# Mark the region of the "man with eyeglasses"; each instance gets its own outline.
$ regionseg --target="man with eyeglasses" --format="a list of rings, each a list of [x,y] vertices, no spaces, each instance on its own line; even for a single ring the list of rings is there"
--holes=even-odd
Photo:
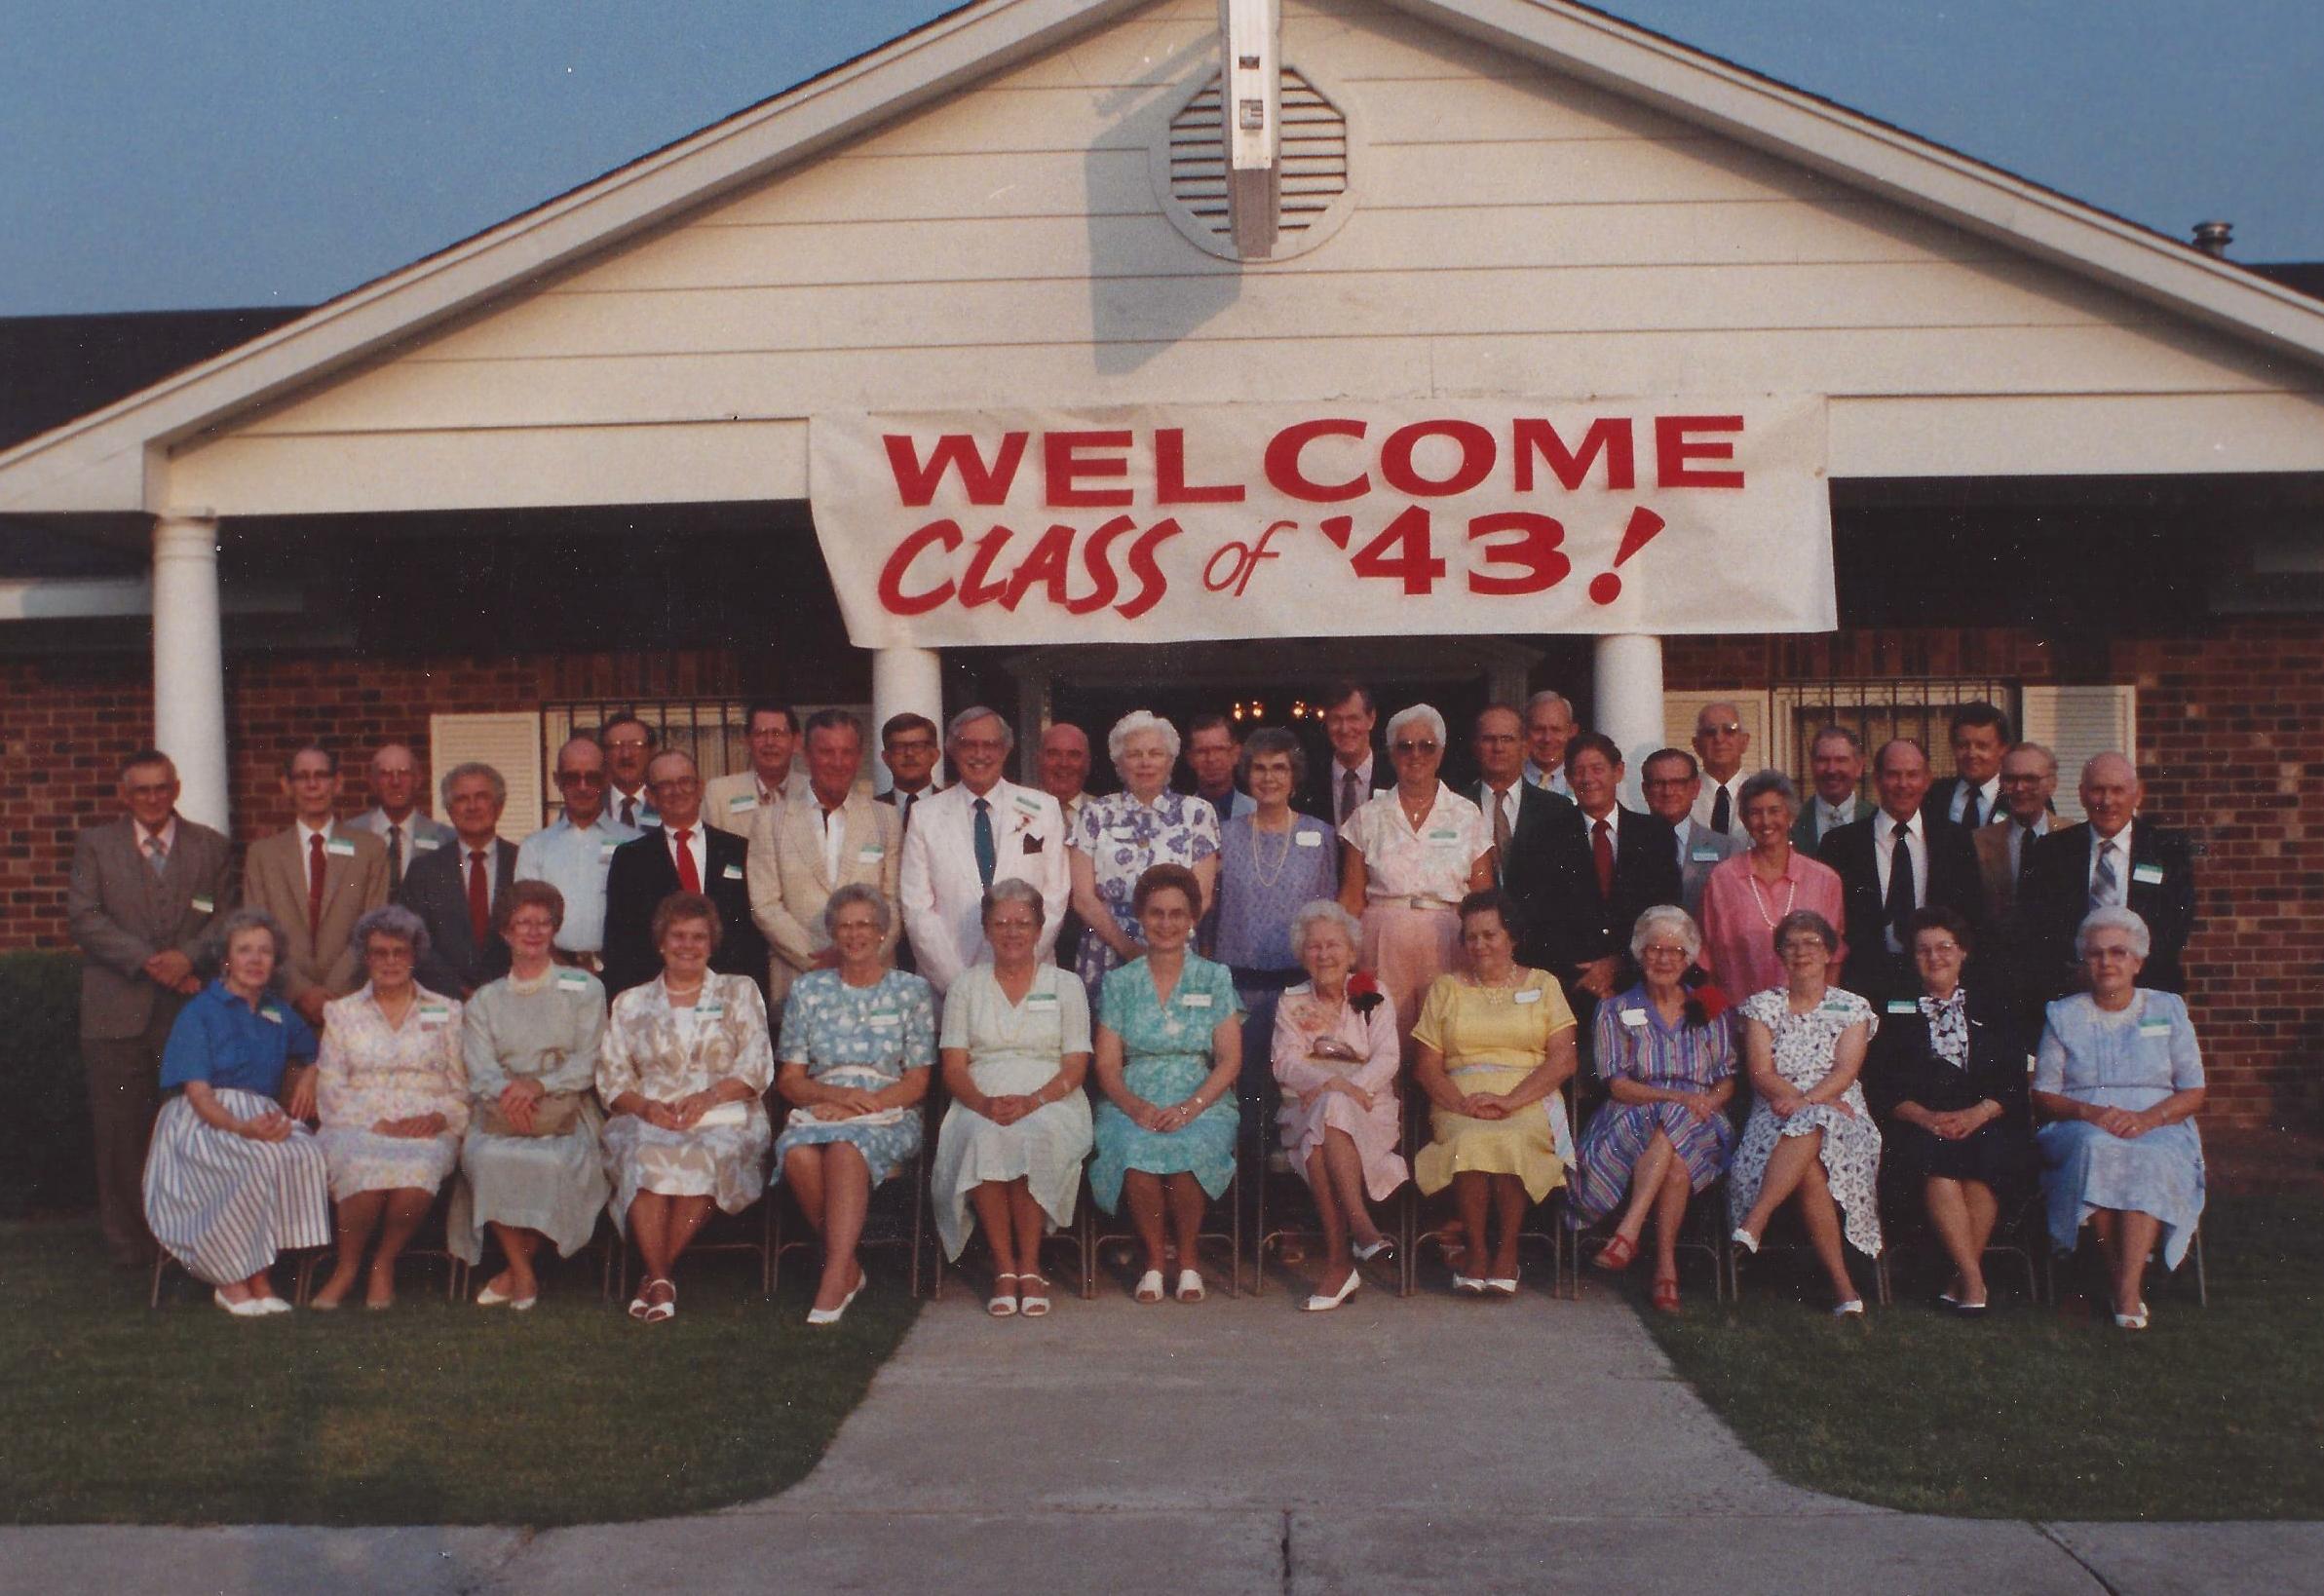
[[[1742,725],[1737,705],[1723,702],[1705,704],[1698,713],[1693,744],[1705,779],[1691,817],[1707,828],[1746,843],[1738,790],[1745,776],[1743,762],[1752,738]]]
[[[626,711],[613,716],[601,727],[600,736],[610,786],[606,801],[608,812],[623,824],[642,829],[658,823],[659,817],[646,782],[646,770],[659,741],[655,731],[633,713]]]
[[[1681,904],[1689,915],[1699,918],[1702,897],[1711,869],[1741,847],[1733,835],[1715,830],[1693,818],[1693,810],[1702,784],[1696,759],[1685,750],[1665,747],[1648,756],[1642,763],[1642,790],[1647,812],[1669,823],[1675,835],[1675,851],[1681,873]]]
[[[374,751],[367,768],[367,785],[374,804],[345,823],[349,829],[366,830],[379,837],[388,854],[390,897],[399,894],[405,873],[416,861],[451,844],[455,829],[419,810],[420,771],[414,751],[405,743],[389,741]]]
[[[1495,846],[1497,883],[1518,902],[1520,912],[1530,923],[1546,889],[1549,838],[1574,811],[1572,800],[1526,779],[1527,741],[1518,711],[1508,704],[1489,703],[1472,720],[1471,750],[1481,778],[1461,792],[1482,812]]]
[[[352,934],[357,920],[389,900],[385,848],[371,832],[350,830],[335,815],[341,784],[339,761],[333,751],[313,743],[298,746],[284,763],[281,787],[295,811],[292,826],[252,843],[246,852],[243,901],[272,914],[284,932],[284,955],[279,967],[283,995],[309,1024],[320,1032],[325,1003],[358,990],[366,980]],[[313,1110],[312,1071],[302,1075],[286,1105],[292,1120],[306,1118]]]
[[[1001,775],[1014,739],[1000,713],[980,705],[964,710],[952,720],[944,751],[958,779],[954,785],[921,803],[903,839],[899,889],[906,930],[922,976],[943,994],[970,966],[992,957],[983,935],[981,908],[984,892],[996,881],[1016,878],[1041,891],[1045,916],[1035,957],[1048,961],[1069,898],[1070,876],[1063,820],[1055,799],[1038,788],[1017,785]]]
[[[750,768],[711,779],[705,788],[704,817],[710,825],[749,839],[760,814],[805,796],[809,783],[808,776],[791,768],[798,748],[800,730],[795,712],[785,703],[762,700],[747,706],[745,723]]]
[[[939,754],[938,732],[933,721],[917,713],[905,712],[891,717],[881,726],[882,758],[891,775],[891,787],[877,794],[877,801],[896,807],[903,829],[907,835],[917,807],[942,790],[933,778]]]
[[[752,917],[746,873],[747,840],[707,826],[703,819],[704,784],[691,755],[671,748],[654,756],[647,768],[647,783],[660,822],[614,851],[607,878],[602,978],[609,997],[656,979],[662,969],[662,955],[653,938],[650,925],[657,906],[673,892],[697,893],[708,898],[719,914],[721,935],[709,961],[714,972],[748,976],[765,997],[769,974],[767,947]]]
[[[2038,1035],[2043,1006],[2053,994],[2037,969],[2041,950],[2027,918],[2018,912],[2034,868],[2038,843],[2055,827],[2049,804],[2057,783],[2057,764],[2051,751],[2039,743],[2020,742],[2000,758],[1999,770],[2000,814],[1972,834],[1984,893],[1986,943],[1978,950],[1981,977],[1998,988],[2032,1035]]]
[[[543,881],[556,888],[563,897],[566,911],[553,942],[560,962],[594,971],[601,971],[608,874],[615,849],[640,835],[638,827],[623,824],[609,813],[606,754],[594,739],[584,736],[568,740],[557,752],[553,779],[562,802],[562,813],[552,824],[528,836],[518,847],[514,879]]]

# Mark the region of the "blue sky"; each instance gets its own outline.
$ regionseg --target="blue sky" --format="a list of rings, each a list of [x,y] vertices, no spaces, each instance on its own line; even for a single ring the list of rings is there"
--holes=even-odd
[[[801,80],[949,8],[942,0],[699,0],[667,8],[587,0],[412,0],[386,7],[328,7],[310,0],[0,0],[0,315],[314,302],[391,270]],[[1605,9],[2180,237],[2205,216],[2232,220],[2238,260],[2324,259],[2324,4],[2302,0],[1612,0]]]

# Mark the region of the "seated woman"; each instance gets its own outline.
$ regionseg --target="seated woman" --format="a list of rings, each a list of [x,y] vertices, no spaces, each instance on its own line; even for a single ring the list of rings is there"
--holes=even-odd
[[[1918,910],[1910,923],[1912,955],[1924,989],[1918,1000],[1894,1000],[1868,1052],[1863,1078],[1877,1120],[1883,1126],[1890,1177],[1916,1188],[1954,1267],[1953,1277],[1938,1299],[1940,1309],[1974,1317],[1985,1312],[1989,1297],[1980,1265],[2002,1205],[2026,1192],[2033,1166],[2023,1039],[2005,999],[1962,984],[1962,966],[1975,947],[1965,918],[1940,905]]]
[[[823,923],[839,961],[836,968],[813,970],[795,982],[784,1005],[777,1088],[793,1108],[776,1144],[777,1178],[787,1184],[824,1247],[823,1271],[807,1323],[819,1326],[836,1323],[866,1282],[857,1252],[872,1191],[918,1158],[923,1138],[922,1105],[935,1059],[934,999],[926,979],[891,969],[884,954],[892,910],[876,888],[859,882],[838,888],[825,904]]]
[[[422,988],[413,978],[414,968],[429,952],[429,931],[414,912],[392,903],[365,913],[350,934],[369,976],[362,989],[326,1005],[318,1075],[319,1140],[324,1152],[336,1209],[336,1261],[331,1274],[311,1300],[316,1311],[336,1310],[354,1285],[372,1235],[379,1236],[365,1287],[365,1307],[380,1311],[393,1305],[395,1263],[434,1204],[438,1189],[455,1165],[469,1116],[460,1001]]]
[[[666,1322],[676,1314],[673,1266],[705,1223],[712,1203],[729,1214],[742,1212],[762,1195],[770,1129],[762,1098],[774,1075],[765,1010],[758,987],[747,975],[713,973],[708,966],[722,936],[718,910],[706,896],[680,891],[662,899],[648,927],[664,967],[658,978],[619,994],[612,1006],[596,1062],[595,1086],[609,1113],[601,1137],[613,1187],[612,1215],[639,1248],[643,1270],[638,1295],[628,1305],[630,1317],[649,1323]]]
[[[1513,962],[1518,931],[1513,909],[1496,889],[1464,896],[1456,911],[1466,970],[1438,976],[1429,989],[1412,1035],[1417,1047],[1416,1080],[1431,1102],[1432,1140],[1417,1157],[1414,1177],[1424,1196],[1453,1186],[1465,1242],[1463,1264],[1454,1272],[1454,1290],[1459,1295],[1512,1297],[1517,1290],[1519,1235],[1527,1207],[1543,1200],[1567,1178],[1552,1125],[1564,1107],[1555,1095],[1577,1068],[1577,1022],[1555,978]]]
[[[1048,1283],[1040,1272],[1039,1244],[1048,1228],[1072,1225],[1084,1162],[1092,1145],[1092,1117],[1082,1086],[1092,1051],[1086,991],[1079,979],[1037,956],[1045,910],[1039,889],[1029,882],[1004,878],[985,892],[981,923],[994,959],[966,971],[946,996],[939,1042],[943,1081],[952,1100],[941,1124],[932,1176],[935,1224],[948,1258],[959,1259],[972,1229],[981,1225],[994,1260],[994,1287],[986,1308],[995,1317],[1045,1315],[1049,1310]]]
[[[1835,1293],[1834,1315],[1860,1315],[1865,1310],[1848,1272],[1842,1235],[1869,1256],[1878,1256],[1883,1244],[1876,1196],[1882,1141],[1857,1080],[1871,1036],[1880,1026],[1869,1003],[1856,994],[1828,987],[1828,970],[1841,946],[1838,932],[1819,913],[1800,909],[1778,921],[1772,940],[1786,972],[1786,986],[1757,993],[1741,1004],[1744,1056],[1756,1098],[1730,1166],[1730,1208],[1735,1222],[1732,1239],[1753,1254],[1775,1208],[1795,1196],[1810,1240]]]
[[[2048,1004],[2033,1084],[2033,1103],[2050,1121],[2038,1132],[2051,1240],[2060,1251],[2072,1250],[2085,1219],[2094,1227],[2111,1275],[2115,1325],[2137,1331],[2150,1322],[2141,1285],[2145,1263],[2159,1238],[2165,1267],[2176,1270],[2187,1252],[2204,1206],[2204,1162],[2193,1117],[2204,1103],[2205,1085],[2199,1050],[2184,1001],[2176,995],[2139,987],[2135,980],[2152,948],[2149,928],[2135,911],[2111,907],[2093,911],[2082,923],[2076,938],[2092,989]]]
[[[272,1287],[268,1272],[282,1249],[321,1247],[330,1236],[327,1173],[322,1147],[281,1105],[286,1067],[310,1065],[319,1051],[316,1037],[297,1011],[272,992],[285,939],[273,919],[260,909],[245,908],[226,914],[211,935],[223,958],[218,975],[179,1011],[164,1049],[160,1085],[170,1095],[159,1113],[143,1176],[145,1217],[155,1238],[189,1273],[214,1287],[213,1302],[229,1313],[248,1317],[291,1311]]]
[[[1196,1248],[1206,1202],[1225,1193],[1235,1174],[1238,1117],[1235,1088],[1240,1065],[1240,1010],[1229,969],[1188,951],[1202,898],[1195,871],[1167,862],[1150,867],[1136,881],[1131,903],[1143,937],[1144,954],[1104,976],[1094,1064],[1103,1096],[1094,1113],[1095,1158],[1088,1171],[1092,1194],[1105,1212],[1118,1212],[1125,1194],[1147,1266],[1132,1294],[1141,1304],[1162,1302],[1166,1259],[1165,1209],[1180,1264],[1172,1293],[1182,1303],[1198,1303],[1205,1296]]]
[[[1702,933],[1685,910],[1666,904],[1648,909],[1637,920],[1629,949],[1643,971],[1643,981],[1596,1009],[1592,1056],[1612,1101],[1592,1117],[1579,1139],[1567,1222],[1578,1230],[1604,1219],[1628,1197],[1612,1238],[1593,1259],[1598,1268],[1619,1272],[1632,1263],[1650,1212],[1656,1223],[1656,1264],[1650,1300],[1658,1311],[1676,1312],[1680,1309],[1675,1249],[1690,1197],[1714,1182],[1727,1163],[1735,1136],[1726,1111],[1734,1089],[1735,1058],[1732,1020],[1712,987],[1691,995],[1682,979],[1702,948]]]
[[[1371,981],[1369,991],[1351,990],[1361,933],[1358,922],[1335,901],[1325,898],[1307,903],[1291,915],[1287,938],[1310,979],[1283,992],[1276,1006],[1271,1046],[1274,1074],[1283,1092],[1278,1118],[1283,1147],[1313,1192],[1324,1231],[1324,1272],[1304,1307],[1312,1312],[1336,1309],[1352,1296],[1361,1279],[1356,1266],[1391,1250],[1369,1212],[1367,1200],[1386,1200],[1408,1177],[1407,1165],[1398,1151],[1401,1117],[1397,1091],[1400,1047],[1394,1008]]]
[[[603,1119],[592,1089],[606,1020],[606,997],[595,975],[552,964],[553,939],[565,915],[562,893],[547,882],[518,880],[496,906],[495,919],[513,956],[511,972],[477,990],[466,1006],[461,1039],[474,1111],[460,1159],[466,1180],[454,1197],[449,1232],[453,1251],[472,1267],[480,1262],[486,1227],[498,1244],[506,1266],[478,1291],[477,1306],[530,1310],[540,1290],[533,1261],[544,1241],[567,1258],[588,1243],[611,1192],[598,1140]]]

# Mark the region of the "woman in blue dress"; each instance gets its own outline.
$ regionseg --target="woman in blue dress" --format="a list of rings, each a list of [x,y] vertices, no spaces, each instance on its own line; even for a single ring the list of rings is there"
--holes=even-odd
[[[1214,957],[1230,968],[1239,1001],[1245,1009],[1244,1077],[1238,1088],[1254,1127],[1263,1122],[1262,1108],[1275,1094],[1272,1054],[1276,1011],[1280,993],[1308,977],[1289,934],[1294,915],[1305,905],[1337,895],[1338,842],[1332,826],[1292,810],[1290,801],[1306,782],[1305,755],[1295,736],[1277,727],[1253,731],[1239,755],[1241,783],[1255,801],[1255,812],[1228,820],[1221,830]]]
[[[1160,863],[1138,878],[1132,899],[1147,951],[1104,978],[1094,1066],[1104,1096],[1094,1111],[1095,1157],[1088,1175],[1094,1199],[1109,1213],[1118,1211],[1125,1195],[1147,1266],[1133,1293],[1140,1303],[1159,1303],[1163,1295],[1167,1231],[1174,1234],[1180,1266],[1172,1293],[1183,1303],[1200,1302],[1205,1294],[1197,1262],[1197,1240],[1207,1202],[1225,1193],[1235,1173],[1238,1116],[1235,1097],[1241,1048],[1240,1010],[1229,969],[1188,950],[1200,913],[1200,890],[1193,872],[1179,865]]]
[[[2076,940],[2092,989],[2048,1004],[2033,1084],[2034,1105],[2049,1121],[2038,1133],[2051,1239],[2060,1251],[2072,1250],[2085,1219],[2094,1226],[2109,1270],[2116,1326],[2139,1331],[2150,1321],[2141,1287],[2146,1261],[2159,1237],[2165,1268],[2176,1269],[2186,1254],[2204,1206],[2204,1160],[2193,1118],[2205,1099],[2205,1083],[2195,1036],[2181,997],[2136,986],[2136,978],[2152,948],[2149,928],[2133,910],[2110,906],[2094,911],[2081,924]]]
[[[793,1108],[774,1148],[777,1179],[786,1182],[824,1247],[824,1268],[808,1323],[835,1324],[865,1283],[857,1249],[872,1190],[917,1158],[923,1139],[922,1104],[936,1056],[933,993],[924,978],[890,969],[882,952],[892,913],[877,889],[853,883],[831,893],[823,923],[840,959],[837,968],[812,971],[793,984],[783,1009],[776,1088]]]

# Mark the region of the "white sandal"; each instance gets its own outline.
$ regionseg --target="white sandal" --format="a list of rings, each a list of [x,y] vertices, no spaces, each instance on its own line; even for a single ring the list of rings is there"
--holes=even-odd
[[[1019,1312],[1026,1317],[1046,1316],[1050,1311],[1050,1300],[1047,1293],[1048,1282],[1037,1273],[1025,1273],[1018,1276],[1020,1282],[1029,1282],[1039,1287],[1040,1291],[1021,1291],[1018,1306]]]
[[[1182,1304],[1199,1304],[1204,1300],[1206,1294],[1200,1274],[1195,1269],[1183,1269],[1179,1272],[1174,1294],[1175,1300]]]
[[[1133,1300],[1141,1304],[1153,1305],[1162,1303],[1164,1295],[1162,1272],[1150,1268],[1140,1277],[1133,1290]]]
[[[1014,1293],[1004,1293],[1001,1289],[1001,1282],[1018,1280],[1024,1277],[1015,1273],[996,1273],[994,1277],[995,1287],[994,1292],[985,1305],[988,1315],[995,1318],[1004,1318],[1016,1315],[1020,1309]]]

